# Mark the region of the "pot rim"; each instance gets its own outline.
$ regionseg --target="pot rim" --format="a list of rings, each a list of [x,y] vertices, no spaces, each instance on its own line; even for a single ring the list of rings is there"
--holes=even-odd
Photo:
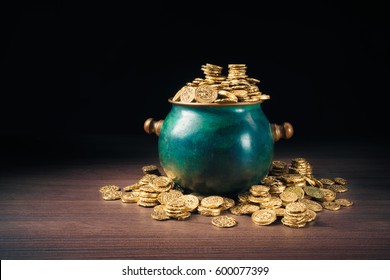
[[[254,105],[263,103],[264,100],[260,100],[255,102],[247,102],[227,103],[188,103],[172,101],[172,98],[169,98],[168,101],[170,103],[176,105],[192,107],[216,107],[235,106],[243,106]]]

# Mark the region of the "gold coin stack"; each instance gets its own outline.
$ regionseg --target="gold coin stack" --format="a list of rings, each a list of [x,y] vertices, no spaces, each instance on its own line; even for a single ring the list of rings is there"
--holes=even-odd
[[[286,162],[278,160],[273,160],[275,161],[272,161],[270,170],[268,174],[268,175],[273,176],[280,176],[284,175],[288,173],[288,165]]]
[[[137,203],[139,206],[148,207],[153,207],[159,204],[158,203],[157,197],[159,193],[160,192],[156,192],[154,188],[150,185],[142,185],[138,190],[138,198]]]
[[[304,158],[293,158],[289,167],[288,168],[289,173],[296,174],[300,174],[305,176],[312,177],[312,167],[310,163]]]
[[[213,196],[207,196],[202,199],[198,208],[198,213],[205,216],[217,216],[221,214],[221,211],[225,210],[225,209],[224,205],[223,207],[224,201],[223,197],[215,195],[211,195]]]
[[[183,220],[189,218],[191,215],[191,213],[187,207],[185,203],[185,200],[180,197],[173,200],[171,200],[165,205],[163,207],[165,210],[167,216],[171,218],[174,218],[179,220]]]
[[[264,202],[268,202],[270,200],[271,196],[269,192],[270,188],[270,187],[263,185],[252,185],[249,190],[250,194],[248,197],[249,202],[255,203],[259,203],[260,204]]]
[[[284,191],[286,187],[283,182],[276,177],[272,175],[268,175],[263,179],[261,180],[261,184],[265,185],[270,187],[269,193],[274,196],[280,194]]]
[[[180,88],[172,98],[172,101],[186,103],[198,103],[211,104],[209,103],[222,104],[244,102],[254,103],[257,102],[262,102],[269,99],[270,96],[262,93],[256,84],[260,82],[258,79],[248,77],[246,73],[247,67],[245,64],[229,64],[227,77],[222,74],[223,67],[208,63],[201,66],[201,70],[204,72],[205,78],[195,78],[192,82],[188,82],[181,88]]]
[[[308,221],[308,217],[310,217],[314,220],[308,212],[307,213],[308,210],[305,204],[301,202],[295,202],[288,204],[285,209],[285,212],[284,216],[281,220],[282,223],[286,226],[298,228],[304,227]]]

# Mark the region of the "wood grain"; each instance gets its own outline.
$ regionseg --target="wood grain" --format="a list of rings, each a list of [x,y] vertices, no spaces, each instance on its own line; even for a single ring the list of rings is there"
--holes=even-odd
[[[239,223],[236,227],[223,229],[211,226],[211,217],[193,215],[187,220],[154,221],[150,216],[152,209],[116,201],[105,201],[100,198],[99,187],[106,184],[116,184],[122,187],[135,182],[142,176],[141,166],[149,164],[159,164],[155,146],[148,155],[144,149],[134,157],[63,160],[54,164],[37,164],[3,169],[0,178],[0,259],[270,259],[390,259],[390,212],[389,187],[390,177],[387,166],[387,156],[367,152],[366,147],[357,146],[347,149],[342,146],[324,148],[313,145],[296,147],[278,142],[274,158],[287,161],[296,156],[306,157],[312,164],[315,177],[343,177],[349,180],[350,190],[338,197],[346,197],[354,201],[354,206],[333,212],[325,210],[319,213],[316,221],[301,229],[294,229],[282,225],[280,220],[269,226],[256,226],[248,216],[235,216]]]

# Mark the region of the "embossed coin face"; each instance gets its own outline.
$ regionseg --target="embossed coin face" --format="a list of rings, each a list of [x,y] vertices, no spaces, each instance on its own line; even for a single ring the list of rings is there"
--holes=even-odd
[[[221,216],[217,216],[211,219],[213,220],[211,221],[213,225],[222,228],[232,227],[235,226],[237,223],[237,221],[232,217],[224,215],[219,215]]]
[[[223,197],[214,195],[212,196],[208,196],[202,199],[201,202],[200,202],[203,207],[212,208],[216,208],[220,206],[224,203],[224,201]]]
[[[276,219],[277,218],[276,213],[273,209],[262,209],[255,211],[251,216],[252,221],[256,224],[259,225],[268,225],[274,222]]]
[[[103,193],[102,198],[105,200],[110,201],[120,199],[122,195],[122,192],[121,191],[113,190],[111,191],[107,191]]]
[[[211,103],[215,101],[217,99],[218,95],[218,94],[217,90],[212,87],[208,85],[202,85],[198,87],[197,86],[195,93],[195,100],[200,103]]]
[[[191,103],[195,98],[195,88],[191,86],[183,86],[174,97],[172,101],[176,101],[180,99],[181,102],[187,103]]]
[[[170,219],[170,218],[167,214],[163,205],[158,205],[153,208],[153,213],[152,211],[151,216],[153,219],[161,221]]]
[[[103,194],[106,192],[111,191],[119,191],[120,189],[120,187],[116,185],[108,185],[100,187],[99,191]]]
[[[181,200],[182,198],[186,207],[187,212],[188,211],[191,212],[197,209],[197,208],[199,204],[199,199],[194,195],[189,194],[181,196]]]

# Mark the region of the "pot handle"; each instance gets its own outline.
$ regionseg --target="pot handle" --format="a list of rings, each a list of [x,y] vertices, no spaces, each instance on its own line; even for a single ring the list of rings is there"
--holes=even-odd
[[[294,132],[293,127],[289,122],[285,122],[281,125],[275,124],[271,124],[271,127],[273,135],[274,142],[278,142],[281,138],[286,139],[290,139],[293,135]],[[163,124],[164,120],[162,119],[157,121],[152,118],[148,118],[144,123],[144,129],[146,133],[150,134],[155,133],[158,137],[160,134],[161,128]]]

